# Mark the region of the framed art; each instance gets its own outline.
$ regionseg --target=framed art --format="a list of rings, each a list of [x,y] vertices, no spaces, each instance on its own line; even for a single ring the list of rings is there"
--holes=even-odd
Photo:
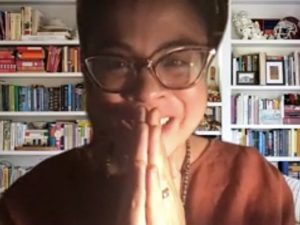
[[[256,73],[257,72],[251,71],[253,72],[237,71],[237,77],[236,81],[237,85],[255,85],[257,84]]]
[[[266,64],[266,84],[271,85],[283,85],[285,81],[284,78],[284,73],[283,75],[284,70],[283,61],[279,60],[281,61],[267,61]]]

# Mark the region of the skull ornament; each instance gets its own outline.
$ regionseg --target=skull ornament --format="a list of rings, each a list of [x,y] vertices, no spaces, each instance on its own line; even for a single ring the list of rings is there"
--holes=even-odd
[[[286,17],[282,19],[281,19],[278,23],[274,28],[273,32],[276,39],[300,39],[300,22],[297,18],[293,17]]]

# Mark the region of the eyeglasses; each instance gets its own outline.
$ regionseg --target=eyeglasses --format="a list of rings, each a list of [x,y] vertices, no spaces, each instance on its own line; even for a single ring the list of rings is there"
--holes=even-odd
[[[89,57],[85,59],[85,64],[88,71],[88,74],[100,88],[107,92],[117,93],[132,89],[137,83],[139,78],[140,70],[145,67],[149,70],[152,76],[164,87],[168,89],[179,90],[188,88],[194,85],[211,63],[216,51],[210,48],[197,46],[183,46],[181,47],[173,48],[172,50],[157,52],[147,59],[135,59],[123,57],[116,54],[105,54]]]

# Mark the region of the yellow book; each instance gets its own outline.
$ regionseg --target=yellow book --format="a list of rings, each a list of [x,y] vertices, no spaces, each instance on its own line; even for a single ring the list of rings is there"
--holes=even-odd
[[[296,131],[296,135],[294,136],[296,136],[295,140],[296,144],[294,145],[296,145],[296,149],[297,155],[298,156],[300,157],[300,129],[297,129]]]
[[[6,167],[4,167],[3,170],[3,184],[4,190],[8,189],[9,185],[9,169]]]

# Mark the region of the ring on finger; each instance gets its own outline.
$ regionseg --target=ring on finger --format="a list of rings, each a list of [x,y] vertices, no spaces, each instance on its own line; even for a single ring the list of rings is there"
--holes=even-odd
[[[163,189],[162,192],[162,198],[164,199],[169,197],[170,193],[169,192],[169,188],[167,187]]]

